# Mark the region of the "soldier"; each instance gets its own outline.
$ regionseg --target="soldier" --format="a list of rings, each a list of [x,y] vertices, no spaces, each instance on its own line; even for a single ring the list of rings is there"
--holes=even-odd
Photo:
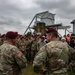
[[[38,50],[47,43],[43,40],[45,40],[45,37],[44,36],[40,36],[39,39],[38,43],[37,44],[37,50]]]
[[[21,69],[25,67],[26,67],[26,63],[27,61],[25,57],[19,49],[15,46],[14,46],[16,38],[18,34],[16,32],[10,31],[8,32],[7,32],[5,36],[6,38],[6,39],[3,44],[3,45],[0,46],[0,75],[23,75],[21,73]]]
[[[25,38],[22,36],[18,42],[19,47],[18,45],[18,47],[21,52],[25,55],[26,55],[25,44]]]
[[[35,35],[34,34],[33,39],[31,43],[31,55],[32,63],[37,52],[37,36]]]
[[[29,39],[29,37],[30,36],[26,35],[25,40],[25,44],[26,56],[28,63],[30,63],[31,59],[31,43]]]
[[[70,64],[70,68],[72,64],[73,67],[75,67],[74,63],[75,65],[74,61],[75,63],[75,52],[69,45],[62,42],[58,40],[58,33],[55,29],[51,28],[47,31],[46,32],[46,37],[48,41],[48,43],[40,49],[38,53],[36,55],[34,59],[33,66],[34,66],[34,70],[35,72],[39,72],[39,74],[42,70],[45,75],[45,71],[46,72],[50,75],[67,75],[67,68],[68,70],[67,66],[68,68],[70,63],[71,65]]]

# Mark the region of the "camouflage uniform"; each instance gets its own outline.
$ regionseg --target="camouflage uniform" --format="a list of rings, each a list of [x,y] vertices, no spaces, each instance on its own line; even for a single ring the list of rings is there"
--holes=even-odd
[[[20,44],[19,46],[20,42],[20,37],[16,39],[15,46],[17,46],[19,49]]]
[[[65,44],[60,41],[59,41],[56,39],[53,40],[55,41],[52,41],[47,44],[40,49],[40,51],[39,51],[34,59],[33,66],[35,67],[36,66],[40,68],[38,69],[45,70],[46,69],[47,71],[48,69],[50,74],[48,75],[67,75],[67,68],[69,64],[69,59],[71,64],[72,59],[74,61],[75,61],[75,57],[74,54],[75,56],[75,51],[71,48],[70,48],[68,44]],[[48,63],[48,65],[46,64]],[[46,62],[47,60],[47,63]]]
[[[25,39],[25,44],[26,56],[28,62],[32,61],[31,60],[31,43],[29,39]]]
[[[44,42],[38,42],[37,46],[37,50],[38,50],[47,43],[43,41]]]
[[[21,68],[24,68],[26,65],[27,60],[26,59],[24,55],[23,55],[21,51],[19,51],[17,47],[6,41],[5,41],[3,45],[0,46],[0,69],[1,73],[0,71],[1,74],[0,75],[21,75]]]
[[[23,38],[21,39],[20,39],[18,43],[19,45],[19,50],[25,55],[26,55],[26,51],[25,47],[26,49],[25,44],[25,39]]]
[[[33,40],[31,44],[31,52],[32,62],[37,52],[37,39],[35,40]]]
[[[0,38],[0,46],[3,44],[3,40],[4,39]]]

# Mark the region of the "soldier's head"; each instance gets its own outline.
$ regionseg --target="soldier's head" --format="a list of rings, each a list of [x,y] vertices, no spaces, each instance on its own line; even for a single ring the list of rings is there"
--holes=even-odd
[[[15,40],[18,35],[18,33],[17,32],[9,31],[5,34],[6,40],[10,40],[14,45],[15,41]]]
[[[45,39],[45,36],[40,36],[39,38],[41,41],[42,43]]]
[[[61,40],[62,42],[66,42],[66,38],[64,37],[62,37]]]
[[[52,28],[48,28],[50,29],[46,30],[46,37],[48,41],[52,41],[51,40],[58,37],[58,33],[56,29]]]

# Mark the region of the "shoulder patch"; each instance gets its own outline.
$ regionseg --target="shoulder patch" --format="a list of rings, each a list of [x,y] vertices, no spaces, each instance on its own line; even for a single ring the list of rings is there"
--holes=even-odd
[[[20,57],[22,57],[22,53],[20,51],[17,56]]]

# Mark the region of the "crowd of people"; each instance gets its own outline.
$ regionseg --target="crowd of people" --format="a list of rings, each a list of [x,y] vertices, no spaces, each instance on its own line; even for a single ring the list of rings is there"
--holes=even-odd
[[[51,75],[68,75],[67,72],[69,70],[74,70],[75,64],[75,49],[74,51],[75,47],[75,35],[73,34],[69,35],[71,34],[64,35],[61,39],[61,37],[59,37],[57,30],[53,28],[49,28],[51,29],[46,30],[45,34],[37,35],[36,34],[32,35],[27,34],[23,35],[18,34],[18,32],[10,31],[5,34],[1,35],[0,36],[0,75],[22,75],[21,70],[23,68],[27,67],[28,64],[31,64],[34,68],[34,72],[38,73],[42,73],[43,71],[44,75],[48,70],[48,74]]]

